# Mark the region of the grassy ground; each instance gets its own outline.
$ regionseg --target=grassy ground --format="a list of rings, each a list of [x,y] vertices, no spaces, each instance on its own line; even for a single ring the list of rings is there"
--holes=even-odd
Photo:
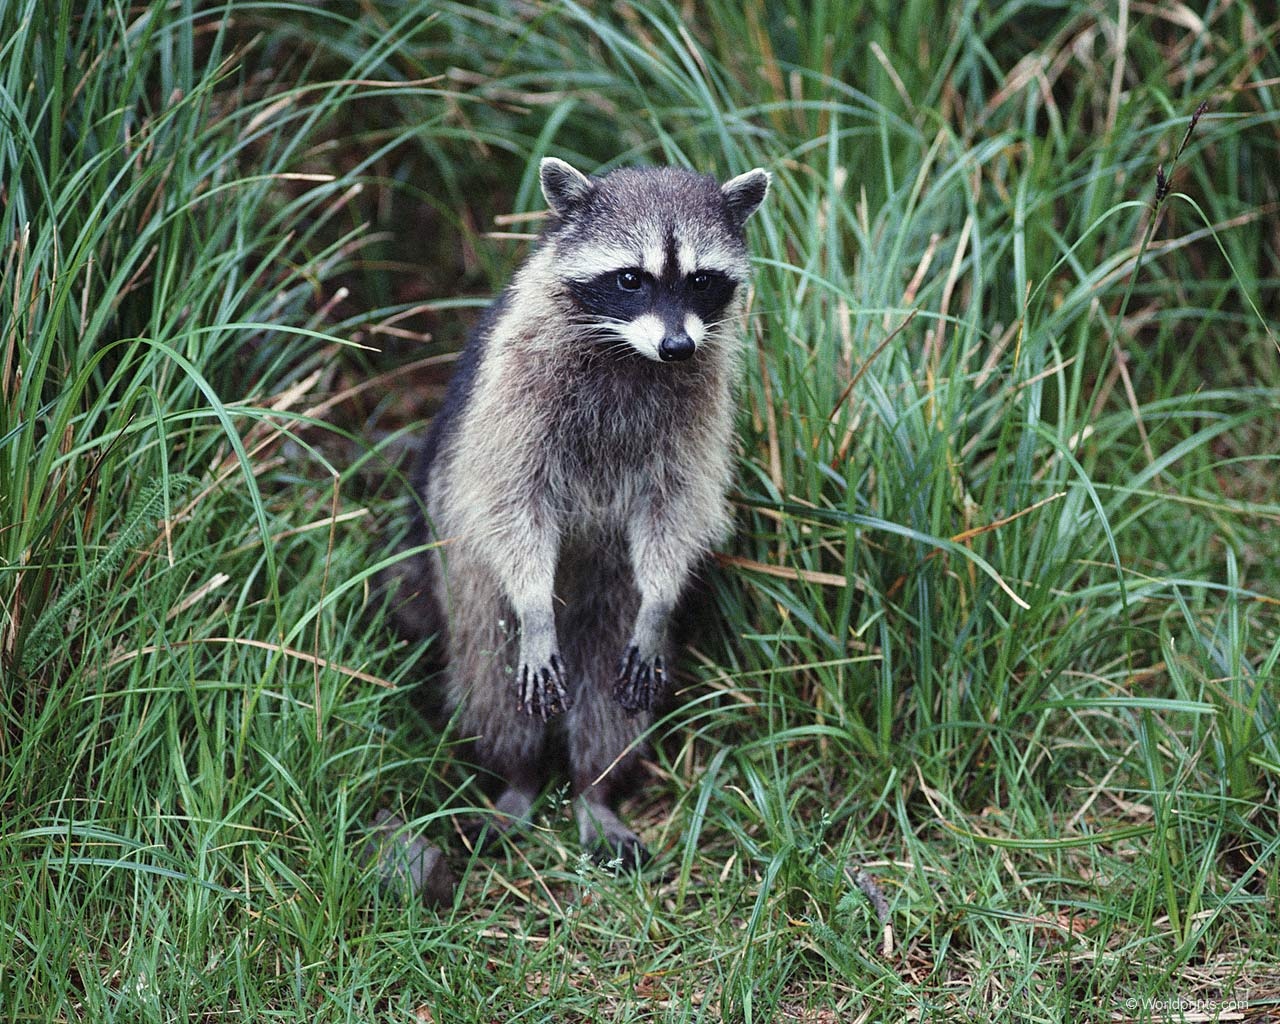
[[[999,1020],[1259,1020],[1280,1018],[1280,498],[1280,187],[1280,26],[1258,5],[1055,4],[714,2],[706,5],[112,4],[11,0],[0,16],[0,1007],[18,1021]],[[750,233],[757,263],[743,395],[737,536],[709,581],[717,615],[688,652],[683,700],[659,726],[652,784],[629,810],[658,859],[644,879],[617,879],[581,860],[555,791],[526,844],[474,863],[457,851],[456,825],[477,802],[463,763],[415,709],[416,655],[390,636],[369,593],[405,501],[393,466],[434,405],[465,326],[522,255],[527,224],[494,219],[540,208],[532,167],[549,152],[586,167],[674,161],[722,175],[767,165],[777,186]],[[463,880],[455,905],[435,910],[384,898],[356,853],[377,808],[391,807],[448,850]],[[889,899],[892,948],[855,880],[862,869]]]

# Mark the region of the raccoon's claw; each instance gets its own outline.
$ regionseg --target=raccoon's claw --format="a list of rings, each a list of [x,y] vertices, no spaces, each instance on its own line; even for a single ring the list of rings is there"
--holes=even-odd
[[[566,712],[571,705],[565,684],[562,665],[558,655],[552,654],[547,665],[537,668],[524,664],[518,669],[518,702],[520,710],[526,714],[537,715],[545,722],[549,717]]]
[[[628,714],[652,709],[666,685],[665,669],[662,655],[657,655],[650,661],[643,659],[636,645],[631,645],[621,661],[614,689],[614,697]]]

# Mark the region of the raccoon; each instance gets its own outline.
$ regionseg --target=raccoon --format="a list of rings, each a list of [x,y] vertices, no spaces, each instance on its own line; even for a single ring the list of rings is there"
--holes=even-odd
[[[639,865],[649,856],[637,835],[620,820],[614,808],[642,753],[642,738],[668,685],[672,662],[671,618],[697,564],[727,532],[735,381],[748,260],[743,226],[767,195],[771,176],[758,168],[724,183],[677,168],[624,169],[590,178],[559,159],[540,163],[540,184],[551,215],[538,245],[473,333],[421,449],[413,479],[420,511],[409,542],[441,542],[429,554],[410,559],[396,619],[414,635],[434,634],[443,652],[445,698],[480,765],[502,782],[493,823],[502,832],[526,820],[543,783],[544,749],[554,732],[567,757],[580,842],[600,861]]]

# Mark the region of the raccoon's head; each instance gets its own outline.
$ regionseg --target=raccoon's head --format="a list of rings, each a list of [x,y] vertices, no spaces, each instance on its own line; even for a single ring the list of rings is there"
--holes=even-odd
[[[554,248],[550,264],[582,321],[604,340],[620,340],[637,353],[655,361],[670,362],[691,358],[703,343],[720,335],[719,327],[736,309],[737,292],[747,279],[749,267],[743,225],[765,198],[771,176],[757,168],[720,185],[715,179],[677,168],[621,169],[600,178],[588,178],[560,159],[546,158],[539,165],[542,190],[555,219],[546,234],[546,244]]]

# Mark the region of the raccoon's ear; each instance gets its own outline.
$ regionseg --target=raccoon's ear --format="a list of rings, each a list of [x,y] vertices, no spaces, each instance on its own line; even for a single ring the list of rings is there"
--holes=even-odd
[[[747,220],[758,208],[766,197],[771,179],[770,172],[757,168],[731,179],[723,185],[721,190],[726,202],[727,209],[736,227],[741,228]]]
[[[562,218],[568,217],[573,211],[590,193],[594,187],[590,179],[564,161],[556,158],[547,157],[540,161],[540,183],[545,200],[553,213]]]

